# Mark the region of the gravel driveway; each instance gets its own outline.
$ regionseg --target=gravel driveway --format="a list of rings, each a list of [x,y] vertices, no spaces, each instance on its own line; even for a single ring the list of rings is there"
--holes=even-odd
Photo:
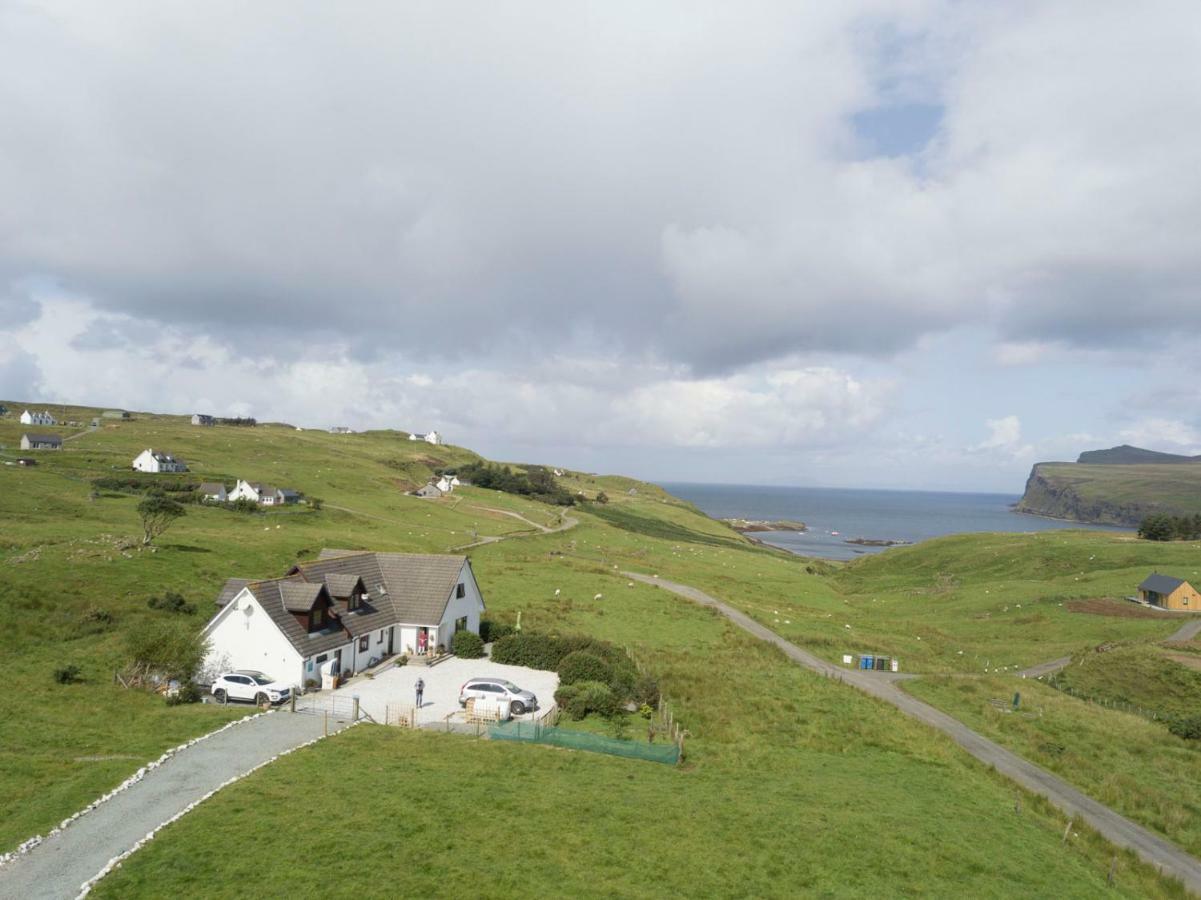
[[[536,695],[540,706],[539,711],[520,717],[526,719],[539,716],[551,708],[554,702],[553,695],[558,686],[558,677],[556,673],[515,666],[493,664],[489,659],[469,659],[452,658],[433,667],[417,665],[390,668],[371,679],[361,678],[338,690],[338,695],[348,696],[358,695],[362,709],[378,722],[394,721],[398,714],[408,715],[415,707],[415,686],[419,677],[425,682],[422,708],[417,711],[417,725],[444,724],[447,715],[461,711],[458,701],[460,688],[467,679],[483,676],[493,676],[506,679]]]
[[[325,726],[323,718],[280,711],[236,725],[184,749],[137,782],[31,850],[0,869],[0,897],[27,900],[61,900],[78,896],[82,884],[96,875],[113,858],[127,850],[167,820],[220,785],[283,752],[321,736]],[[329,722],[330,733],[345,726],[347,722]]]

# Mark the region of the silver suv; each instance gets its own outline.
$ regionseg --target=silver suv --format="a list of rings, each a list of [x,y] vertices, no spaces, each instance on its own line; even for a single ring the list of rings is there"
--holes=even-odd
[[[509,699],[512,714],[521,715],[538,707],[536,696],[531,692],[520,688],[511,682],[502,678],[482,677],[468,680],[461,688],[459,700],[460,706],[465,707],[468,699]]]

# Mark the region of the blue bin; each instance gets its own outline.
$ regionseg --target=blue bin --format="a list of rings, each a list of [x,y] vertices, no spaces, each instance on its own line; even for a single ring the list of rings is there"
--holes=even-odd
[[[873,669],[874,661],[873,656],[867,655],[860,656],[860,669],[869,670]]]

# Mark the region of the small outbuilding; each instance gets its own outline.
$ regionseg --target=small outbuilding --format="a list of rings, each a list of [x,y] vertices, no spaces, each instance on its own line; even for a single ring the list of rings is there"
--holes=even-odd
[[[1168,610],[1201,611],[1201,595],[1185,580],[1153,572],[1138,586],[1139,598],[1144,602]]]
[[[56,435],[51,435],[26,433],[21,436],[20,447],[23,450],[59,450],[62,446],[62,439]]]

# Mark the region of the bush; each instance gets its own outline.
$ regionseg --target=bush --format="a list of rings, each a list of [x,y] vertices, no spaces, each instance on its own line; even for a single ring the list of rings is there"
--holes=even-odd
[[[644,674],[637,677],[632,694],[632,699],[641,706],[645,706],[653,709],[658,707],[660,696],[660,690],[656,679],[652,676]]]
[[[172,706],[196,703],[201,701],[203,695],[199,687],[193,681],[186,681],[181,683],[176,693],[166,697],[166,701],[167,705]]]
[[[164,611],[170,613],[177,613],[189,615],[195,613],[196,609],[195,605],[187,602],[183,596],[176,592],[169,591],[162,597],[153,596],[148,599],[147,604],[149,608]]]
[[[479,632],[481,638],[485,643],[489,643],[516,633],[513,625],[506,623],[496,622],[486,619],[481,619]]]
[[[566,653],[559,639],[550,636],[525,633],[515,633],[494,641],[491,659],[498,664],[522,666],[549,671],[556,671],[559,662]]]
[[[453,654],[464,659],[476,659],[484,656],[484,649],[483,642],[479,635],[468,630],[457,631],[453,636],[451,645]]]
[[[555,700],[573,720],[581,720],[590,713],[596,713],[607,718],[617,715],[620,705],[609,687],[604,683],[592,681],[583,681],[568,685],[561,685],[555,694]]]
[[[593,653],[583,650],[577,650],[565,655],[560,662],[557,669],[561,684],[572,684],[589,681],[609,684],[613,681],[614,669],[598,656]]]
[[[70,664],[54,670],[53,677],[56,683],[64,685],[76,683],[82,681],[80,668],[76,665]]]
[[[1188,716],[1177,716],[1169,720],[1168,727],[1171,733],[1179,737],[1190,740],[1201,740],[1201,715],[1190,715]]]
[[[182,682],[189,681],[199,668],[207,649],[206,645],[192,627],[172,621],[159,621],[145,624],[130,632],[126,637],[127,650],[135,666],[168,679],[174,679]]]

